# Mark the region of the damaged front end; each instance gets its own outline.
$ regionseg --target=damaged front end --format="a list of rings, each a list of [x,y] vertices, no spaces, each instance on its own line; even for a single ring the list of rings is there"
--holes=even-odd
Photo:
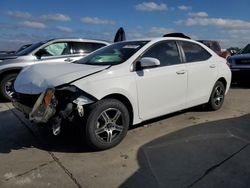
[[[35,101],[34,105],[26,105],[24,100],[22,98],[23,94],[18,94],[18,93],[14,95],[13,104],[16,108],[23,112],[30,121],[37,123],[47,123],[52,126],[53,134],[56,135],[60,134],[62,122],[65,121],[72,122],[75,117],[76,116],[80,117],[84,117],[84,110],[87,105],[93,103],[97,100],[93,97],[72,85],[67,86],[63,86],[54,88],[49,88],[38,96],[37,100]]]

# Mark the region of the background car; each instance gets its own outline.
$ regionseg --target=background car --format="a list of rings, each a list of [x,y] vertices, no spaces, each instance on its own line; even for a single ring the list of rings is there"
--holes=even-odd
[[[250,83],[250,48],[250,44],[249,44],[236,54],[228,58],[228,63],[229,62],[232,73],[232,78],[233,82],[238,82],[243,83],[241,82]]]
[[[10,54],[0,55],[0,96],[6,100],[10,100],[13,93],[13,83],[17,75],[23,67],[34,64],[39,63],[43,63],[48,64],[54,62],[59,63],[76,61],[99,48],[111,44],[105,41],[84,39],[72,39],[63,38],[59,39],[54,39],[43,41],[36,43],[32,44],[27,47],[27,45],[16,53]]]
[[[17,53],[18,53],[28,47],[32,45],[32,43],[30,43],[28,44],[22,45],[19,49],[14,52]]]
[[[238,54],[250,54],[250,44],[247,44],[244,48],[237,53]]]
[[[220,45],[218,41],[208,40],[198,40],[198,42],[200,42],[204,44],[214,51],[215,52],[220,56],[226,59],[231,55],[229,51],[225,50],[222,50]]]
[[[203,44],[183,37],[171,37],[164,35],[167,37],[119,42],[100,49],[74,63],[69,64],[63,63],[59,65],[53,64],[46,66],[42,64],[30,66],[22,70],[14,84],[15,91],[13,105],[18,109],[25,113],[30,120],[39,123],[49,123],[55,135],[60,133],[62,122],[71,122],[75,119],[81,120],[77,122],[82,128],[82,133],[90,146],[96,149],[105,149],[110,148],[120,143],[125,136],[130,125],[134,125],[144,121],[170,113],[195,106],[205,104],[212,110],[220,109],[230,85],[231,77],[231,72],[225,60]]]

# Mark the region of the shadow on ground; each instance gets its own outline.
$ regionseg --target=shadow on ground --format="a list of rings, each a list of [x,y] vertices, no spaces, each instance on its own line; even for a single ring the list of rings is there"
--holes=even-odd
[[[241,117],[217,121],[205,123],[186,128],[181,130],[164,136],[144,145],[139,149],[137,157],[140,166],[139,170],[123,183],[121,187],[192,187],[250,187],[250,162],[249,158],[250,154],[250,113]]]
[[[43,127],[33,123],[31,123],[23,118],[22,114],[15,110],[8,110],[6,111],[0,112],[0,153],[9,153],[13,150],[17,150],[21,149],[32,148],[32,147],[48,151],[65,152],[71,152],[75,153],[80,152],[92,152],[91,148],[87,147],[85,140],[82,136],[82,130],[76,125],[70,128],[64,127],[61,134],[57,136],[54,136],[51,129],[47,127],[43,126]]]
[[[140,169],[124,182],[120,187],[218,187],[249,187],[250,183],[250,149],[249,145],[250,141],[250,114],[239,117],[204,123],[192,126],[166,135],[142,146],[138,152],[137,158]],[[14,110],[0,111],[0,153],[9,153],[13,150],[19,150],[33,147],[47,151],[73,153],[82,152],[94,152],[87,147],[81,135],[81,130],[77,127],[65,129],[63,135],[56,137],[52,136],[46,128],[40,128],[34,124],[28,124],[16,114],[19,113]],[[173,116],[173,114],[150,121],[156,121]]]
[[[13,108],[12,110],[0,112],[0,122],[2,122],[0,126],[0,153],[8,153],[12,150],[16,150],[26,148],[33,147],[45,150],[47,151],[58,152],[75,153],[94,152],[93,149],[89,148],[86,143],[85,139],[83,136],[83,126],[78,126],[85,123],[80,121],[70,124],[64,125],[61,132],[57,137],[52,134],[52,129],[48,127],[35,124],[30,122],[24,118],[23,114]],[[185,110],[163,116],[150,120],[146,121],[142,123],[131,127],[130,130],[139,128],[139,127],[169,118],[187,112],[206,111],[206,108],[200,106]]]

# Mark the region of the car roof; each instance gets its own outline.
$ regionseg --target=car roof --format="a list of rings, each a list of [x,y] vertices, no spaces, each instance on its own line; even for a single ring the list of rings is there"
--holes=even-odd
[[[54,38],[52,39],[51,39],[43,41],[41,41],[45,43],[50,42],[63,41],[78,42],[84,42],[99,43],[106,44],[106,45],[110,44],[110,42],[102,40],[93,39],[77,38]]]
[[[120,42],[126,42],[141,41],[147,41],[154,42],[166,40],[177,40],[188,41],[200,44],[200,43],[194,40],[190,39],[188,39],[180,37],[157,37],[153,38],[147,38],[137,39],[122,41]]]

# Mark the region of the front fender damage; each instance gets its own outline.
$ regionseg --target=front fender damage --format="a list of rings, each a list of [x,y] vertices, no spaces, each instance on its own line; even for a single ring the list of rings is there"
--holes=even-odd
[[[84,117],[85,113],[84,110],[84,106],[96,102],[83,95],[80,95],[71,99],[71,97],[67,97],[63,95],[58,95],[61,91],[54,88],[49,88],[41,94],[37,100],[28,116],[30,120],[36,123],[50,123],[52,127],[52,130],[54,135],[58,135],[60,133],[61,129],[61,125],[63,120],[66,120],[71,122],[74,118],[74,112],[78,112],[76,113],[80,117]],[[70,90],[70,94],[71,92],[73,96],[75,93]]]

